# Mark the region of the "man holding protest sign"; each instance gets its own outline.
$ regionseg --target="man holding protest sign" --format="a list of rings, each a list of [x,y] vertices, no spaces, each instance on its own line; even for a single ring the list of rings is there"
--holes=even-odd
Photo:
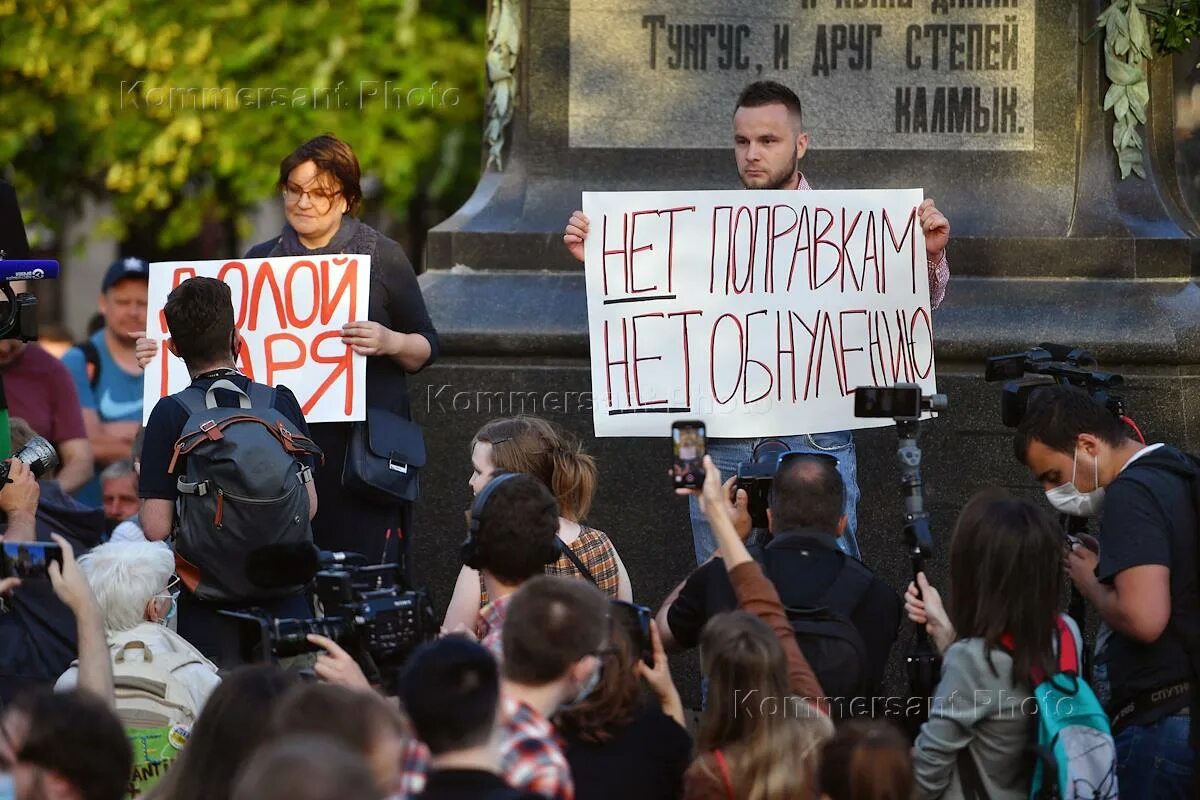
[[[792,90],[776,82],[762,81],[746,86],[738,100],[733,119],[736,164],[744,189],[803,190],[812,189],[798,167],[810,141],[803,128],[801,102]],[[860,556],[856,536],[856,506],[859,495],[854,444],[850,431],[777,437],[795,451],[825,453],[835,456],[846,487],[845,508],[849,523],[838,544],[850,555]],[[917,219],[925,239],[930,306],[937,307],[944,296],[949,273],[945,250],[949,238],[950,224],[931,199],[925,199],[917,210]],[[709,440],[707,449],[724,475],[736,473],[738,464],[750,461],[761,438],[725,438]],[[696,500],[691,498],[691,515],[697,562],[704,563],[715,551],[715,541]],[[574,212],[564,232],[564,244],[575,258],[584,261],[585,240],[589,232],[589,218],[581,211]]]

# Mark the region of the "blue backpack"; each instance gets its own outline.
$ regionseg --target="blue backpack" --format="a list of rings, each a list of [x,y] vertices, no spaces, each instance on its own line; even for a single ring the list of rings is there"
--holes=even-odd
[[[1032,675],[1037,706],[1038,734],[1036,746],[1037,759],[1030,791],[1030,800],[1115,800],[1118,795],[1115,745],[1108,718],[1092,689],[1080,675],[1080,662],[1073,633],[1061,616],[1057,622],[1059,634],[1059,671],[1048,678],[1037,670]]]

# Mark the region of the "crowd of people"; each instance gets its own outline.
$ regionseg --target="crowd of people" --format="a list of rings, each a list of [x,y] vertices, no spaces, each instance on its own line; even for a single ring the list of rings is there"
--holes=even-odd
[[[710,442],[702,488],[676,490],[692,504],[697,565],[655,609],[634,604],[635,587],[611,537],[587,523],[601,468],[574,438],[548,420],[527,416],[490,421],[470,439],[470,509],[465,539],[445,547],[463,565],[437,635],[404,651],[396,681],[382,681],[370,657],[336,636],[306,631],[294,653],[230,646],[233,615],[260,619],[269,643],[273,620],[320,618],[311,583],[322,550],[353,553],[365,564],[408,563],[413,498],[407,485],[364,491],[362,442],[401,442],[413,435],[405,378],[436,359],[438,343],[411,266],[398,245],[352,216],[361,199],[359,164],[347,144],[322,135],[283,158],[278,179],[287,222],[280,236],[250,249],[246,257],[371,253],[370,313],[341,330],[346,346],[367,357],[367,420],[309,425],[290,390],[256,383],[239,370],[240,338],[228,285],[198,276],[175,286],[165,304],[169,353],[186,364],[193,383],[155,405],[142,429],[141,370],[164,344],[145,338],[147,264],[135,258],[114,262],[101,286],[102,327],[59,362],[35,344],[0,342],[0,373],[9,397],[14,445],[40,434],[56,446],[61,466],[39,477],[15,458],[0,492],[4,545],[52,542],[61,555],[43,579],[0,580],[0,798],[313,800],[395,798],[662,798],[879,800],[1042,797],[1196,797],[1191,703],[1200,665],[1200,465],[1170,445],[1147,445],[1082,390],[1049,386],[1031,396],[1013,448],[1057,512],[1096,519],[1095,536],[1068,537],[1044,504],[993,489],[979,493],[961,510],[949,544],[949,582],[942,592],[922,573],[902,593],[872,572],[855,536],[858,489],[851,435],[796,436],[774,467],[765,529],[756,529],[729,467],[753,451],[754,440]],[[807,144],[797,98],[783,86],[764,83],[746,89],[734,115],[737,163],[746,188],[808,188],[798,166]],[[911,739],[885,703],[885,670],[905,617],[924,630],[942,662]],[[946,291],[948,222],[929,201],[921,210],[934,302]],[[671,653],[698,647],[704,688],[700,709],[686,709],[671,675]],[[1101,622],[1093,645],[1062,607],[1068,578]],[[588,220],[577,212],[566,226],[565,243],[580,256]]]

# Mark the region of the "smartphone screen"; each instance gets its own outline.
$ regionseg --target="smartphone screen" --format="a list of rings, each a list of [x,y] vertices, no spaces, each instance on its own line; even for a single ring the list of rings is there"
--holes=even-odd
[[[698,421],[679,421],[672,424],[672,432],[674,455],[672,474],[675,488],[697,488],[703,485],[704,477],[703,459],[706,451],[705,423]]]
[[[58,562],[61,568],[63,555],[60,547],[57,543],[37,542],[4,542],[3,547],[3,576],[8,577],[15,577],[25,580],[49,580],[48,568],[50,563]]]
[[[653,651],[650,634],[650,622],[653,614],[648,607],[626,602],[613,600],[611,604],[614,623],[619,625],[625,630],[631,641],[635,650],[646,665],[652,667],[654,663]]]

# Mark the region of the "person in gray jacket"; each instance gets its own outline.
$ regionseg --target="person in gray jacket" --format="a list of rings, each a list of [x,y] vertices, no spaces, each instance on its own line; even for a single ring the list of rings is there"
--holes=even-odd
[[[928,721],[921,728],[912,752],[917,798],[969,798],[978,796],[998,800],[1023,800],[1028,797],[1033,765],[1028,749],[1036,735],[1036,705],[1030,675],[1037,670],[1053,675],[1057,670],[1055,641],[1064,579],[1062,535],[1049,514],[1026,499],[989,491],[975,495],[960,514],[950,544],[950,591],[948,608],[943,607],[938,591],[919,573],[920,593],[911,583],[905,601],[909,618],[926,629],[943,655],[943,672],[931,703]],[[1064,615],[1076,639],[1077,653],[1082,646],[1077,626]],[[1006,634],[1012,635],[1011,648],[1001,643]]]

